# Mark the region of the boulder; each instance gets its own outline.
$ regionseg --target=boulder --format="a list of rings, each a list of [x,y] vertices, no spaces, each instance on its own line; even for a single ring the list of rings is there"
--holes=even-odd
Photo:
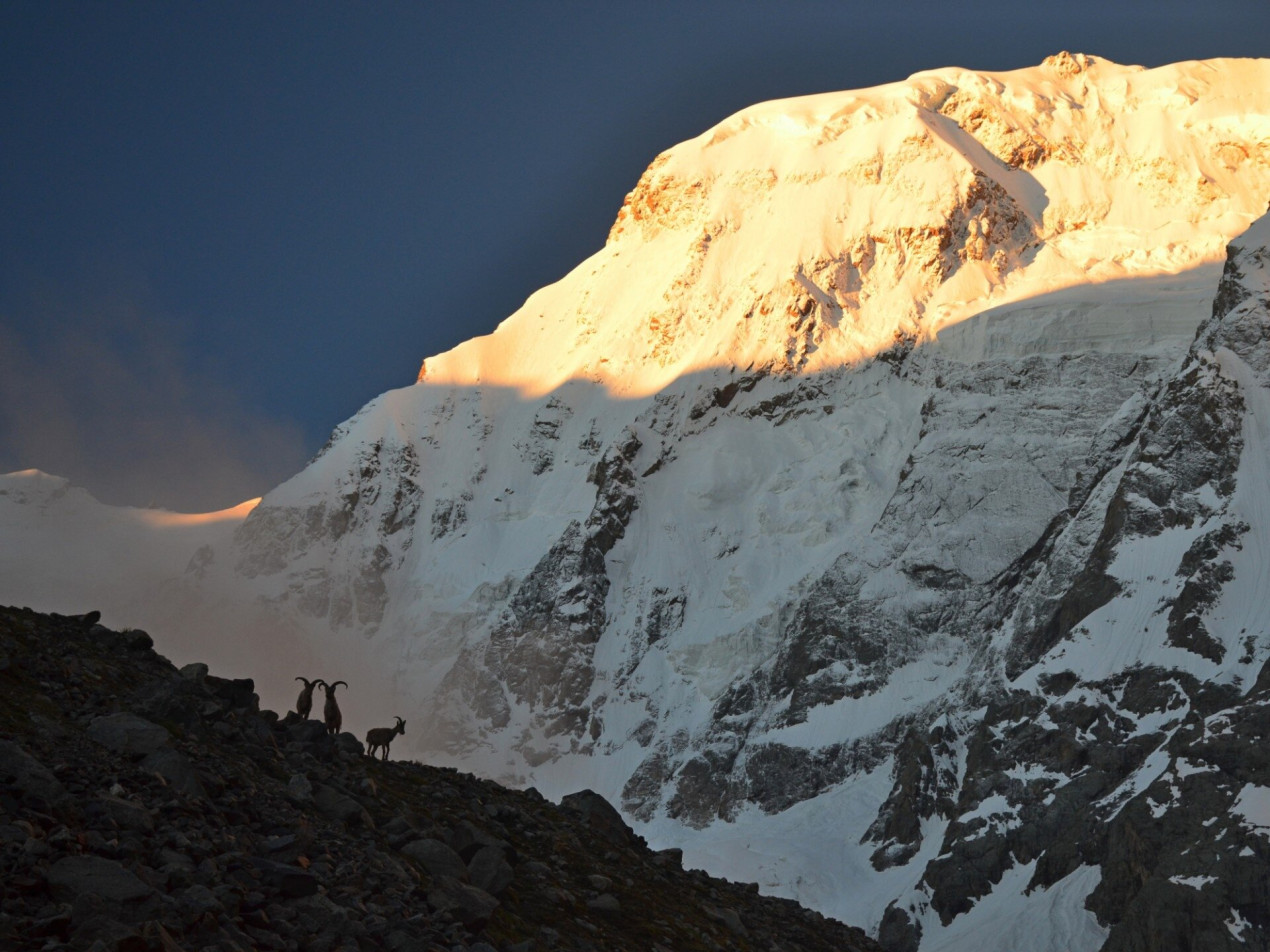
[[[290,777],[287,787],[287,794],[290,799],[301,804],[307,804],[313,800],[313,785],[304,774],[298,773]]]
[[[131,651],[144,651],[153,649],[153,639],[146,631],[139,629],[126,629],[118,633],[120,638],[127,649]]]
[[[252,857],[251,862],[261,873],[263,882],[292,898],[300,898],[317,894],[319,884],[316,876],[302,868],[261,857]]]
[[[478,888],[461,882],[454,877],[442,876],[435,881],[427,896],[429,905],[438,912],[447,913],[472,931],[478,931],[486,925],[499,904],[497,899]]]
[[[320,756],[328,754],[333,746],[333,742],[330,738],[323,723],[317,720],[307,719],[292,719],[290,714],[288,718],[281,722],[286,731],[286,743],[298,745]]]
[[[425,838],[412,841],[401,848],[401,853],[422,866],[434,879],[444,876],[449,876],[456,879],[466,879],[468,875],[467,867],[459,854],[437,839]]]
[[[456,824],[449,838],[449,846],[463,858],[464,862],[470,862],[477,852],[486,847],[494,847],[509,855],[515,852],[510,844],[467,820],[463,820]]]
[[[144,899],[153,894],[153,889],[118,862],[100,857],[88,855],[66,856],[52,864],[47,873],[47,879],[55,896],[66,899],[72,899],[84,894],[90,894],[112,902],[122,903]]]
[[[52,771],[17,744],[10,741],[0,740],[0,785],[12,787],[28,797],[36,797],[54,804],[64,800],[68,793]]]
[[[364,745],[354,734],[347,732],[336,734],[334,741],[336,750],[342,753],[350,755],[363,755],[365,751]]]
[[[586,905],[588,910],[606,915],[614,915],[620,913],[621,909],[621,905],[617,897],[610,893],[604,893],[596,897],[587,901]]]
[[[167,729],[135,714],[124,712],[94,718],[89,724],[88,733],[91,738],[101,744],[117,751],[139,757],[147,755],[168,744],[171,736]]]
[[[314,802],[318,810],[329,817],[343,822],[349,826],[360,826],[367,829],[374,829],[373,821],[361,803],[349,795],[329,786],[319,785],[314,794]]]
[[[512,866],[508,863],[503,849],[496,846],[485,846],[478,850],[469,862],[467,868],[468,878],[472,884],[494,896],[501,895],[511,883],[514,877]]]
[[[743,923],[738,912],[734,909],[725,907],[717,908],[707,906],[702,909],[707,917],[724,925],[735,934],[743,938],[748,937],[748,932]]]
[[[227,679],[208,675],[204,682],[214,695],[222,701],[229,709],[244,710],[254,713],[259,712],[259,700],[254,689],[254,682],[251,678],[239,679]]]
[[[206,798],[207,793],[193,765],[180,753],[170,748],[159,748],[142,760],[140,767],[157,775],[164,779],[170,787],[187,796]]]
[[[201,884],[192,884],[176,896],[178,907],[184,914],[192,916],[201,916],[209,913],[213,914],[224,911],[223,905],[210,888]]]
[[[591,830],[614,844],[620,845],[643,844],[643,839],[637,836],[625,822],[618,811],[605,799],[594,791],[588,789],[563,797],[560,805],[564,809],[579,815]]]
[[[95,813],[109,817],[119,828],[141,832],[152,832],[155,825],[153,815],[143,806],[123,799],[111,796],[101,796],[89,803],[87,811],[90,816]]]

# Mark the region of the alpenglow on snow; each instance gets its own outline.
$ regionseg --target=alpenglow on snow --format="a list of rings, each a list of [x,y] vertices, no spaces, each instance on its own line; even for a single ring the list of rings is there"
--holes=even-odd
[[[624,202],[605,247],[486,335],[424,362],[417,384],[383,394],[339,428],[316,460],[261,501],[189,533],[179,574],[140,544],[128,609],[153,631],[213,625],[251,632],[231,653],[275,667],[280,650],[348,664],[337,676],[376,686],[364,717],[409,716],[414,753],[557,794],[588,786],[611,798],[655,844],[683,846],[687,860],[862,926],[895,950],[1139,949],[1143,934],[1178,934],[1194,947],[1266,940],[1270,760],[1250,753],[1270,729],[1266,565],[1270,565],[1267,223],[1259,220],[1270,201],[1270,60],[1215,60],[1144,69],[1066,53],[1013,73],[936,69],[887,86],[756,105],[658,156]],[[46,476],[6,476],[0,514],[10,538],[38,539],[92,502]],[[24,569],[9,546],[0,556],[0,597],[23,600]],[[101,516],[100,533],[147,537],[134,513]],[[271,679],[254,668],[263,691],[290,689],[290,667]]]

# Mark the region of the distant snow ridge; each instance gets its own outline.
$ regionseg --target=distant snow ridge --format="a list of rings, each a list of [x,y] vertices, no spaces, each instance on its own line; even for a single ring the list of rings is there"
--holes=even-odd
[[[893,950],[1122,950],[1270,942],[1265,823],[1270,639],[1270,331],[1270,223],[1260,218],[1270,199],[1270,60],[1210,60],[1147,70],[1065,53],[1009,74],[942,69],[879,88],[757,105],[657,157],[628,198],[603,249],[485,336],[425,361],[417,386],[387,392],[342,426],[309,468],[268,495],[236,532],[162,592],[187,616],[226,603],[249,606],[326,658],[338,655],[383,686],[382,711],[435,725],[429,753],[555,794],[589,785],[615,800],[655,843],[683,845],[687,859],[868,928]]]

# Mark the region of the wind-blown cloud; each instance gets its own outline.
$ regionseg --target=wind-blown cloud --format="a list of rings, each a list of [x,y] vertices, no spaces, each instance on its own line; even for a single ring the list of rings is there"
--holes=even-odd
[[[301,428],[292,421],[279,419],[248,405],[237,393],[232,368],[216,371],[200,364],[193,348],[186,342],[193,325],[145,303],[145,294],[115,293],[104,299],[42,301],[19,313],[0,313],[0,471],[35,468],[66,477],[108,503],[198,511],[223,508],[265,492],[300,469],[307,455]],[[60,328],[52,334],[28,332],[41,325]]]

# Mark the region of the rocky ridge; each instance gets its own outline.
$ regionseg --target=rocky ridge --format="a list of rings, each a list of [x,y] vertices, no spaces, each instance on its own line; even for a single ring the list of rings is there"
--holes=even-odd
[[[86,619],[7,608],[0,614],[0,945],[11,950],[61,948],[124,952],[258,949],[525,952],[532,950],[832,950],[877,948],[861,933],[783,900],[760,897],[756,888],[681,869],[679,851],[651,852],[602,798],[586,790],[555,806],[533,792],[515,792],[451,769],[367,758],[353,734],[330,736],[320,722],[260,709],[251,681],[218,678],[197,662],[178,669],[157,654],[144,631],[111,631]]]

